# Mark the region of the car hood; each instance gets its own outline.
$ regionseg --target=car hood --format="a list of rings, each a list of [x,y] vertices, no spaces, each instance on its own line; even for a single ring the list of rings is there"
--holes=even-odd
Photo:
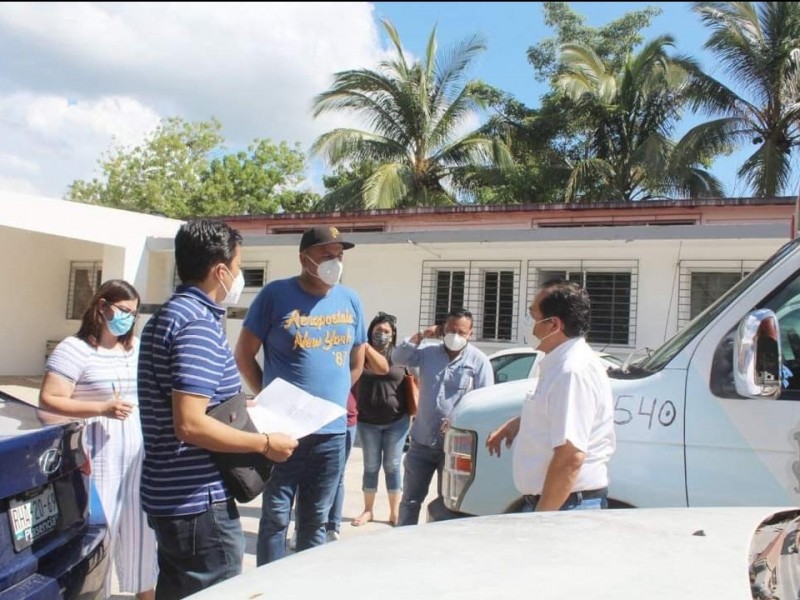
[[[357,536],[307,551],[250,571],[191,597],[196,600],[214,598],[237,599],[286,596],[300,598],[326,597],[355,599],[398,598],[476,599],[530,597],[540,598],[667,599],[694,597],[750,600],[749,553],[754,533],[765,519],[787,508],[676,508],[581,511],[499,515],[440,522]]]
[[[50,425],[67,425],[76,421],[76,419],[61,416],[34,406],[0,391],[0,438],[9,438],[24,435],[28,432],[41,429]]]
[[[493,408],[493,417],[498,420],[497,426],[503,423],[506,419],[519,414],[520,400],[535,388],[538,382],[538,377],[507,382],[475,389],[466,394],[456,406],[451,417],[453,425],[458,428],[480,430],[485,424],[486,415],[484,411],[475,408],[490,403]]]

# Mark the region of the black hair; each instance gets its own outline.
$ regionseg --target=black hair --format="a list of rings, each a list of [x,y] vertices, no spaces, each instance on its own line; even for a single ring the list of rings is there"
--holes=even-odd
[[[465,318],[469,319],[470,323],[473,324],[473,316],[471,312],[463,308],[452,308],[448,313],[446,317],[445,322],[451,319],[458,319]]]
[[[576,283],[563,280],[552,280],[542,284],[541,289],[548,293],[540,300],[539,310],[544,318],[551,317],[558,317],[564,325],[564,334],[569,338],[584,336],[589,332],[591,316],[591,308],[589,296],[585,289]]]
[[[388,323],[392,331],[391,347],[396,345],[397,330],[396,327],[396,318],[392,315],[380,311],[377,316],[373,318],[368,327],[367,336],[369,342],[371,342],[373,330],[376,326],[382,323]]]
[[[240,233],[223,222],[205,219],[190,220],[181,226],[175,237],[175,258],[178,275],[183,283],[200,282],[207,277],[212,267],[220,263],[230,267],[237,247],[242,244],[242,237]]]

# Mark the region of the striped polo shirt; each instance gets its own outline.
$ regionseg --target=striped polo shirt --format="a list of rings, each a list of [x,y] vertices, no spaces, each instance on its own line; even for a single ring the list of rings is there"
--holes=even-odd
[[[196,514],[207,510],[209,503],[231,498],[207,450],[180,441],[175,435],[172,402],[172,390],[209,397],[209,409],[238,393],[241,386],[239,373],[222,325],[225,309],[215,303],[197,287],[181,286],[145,325],[141,336],[138,369],[138,389],[145,454],[141,480],[141,494],[144,511],[152,516],[176,516]]]

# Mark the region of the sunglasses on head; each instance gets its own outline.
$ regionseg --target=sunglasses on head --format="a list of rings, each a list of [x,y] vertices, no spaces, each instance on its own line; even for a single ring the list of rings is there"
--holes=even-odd
[[[392,324],[396,324],[396,320],[397,320],[395,316],[384,312],[379,312],[377,316],[380,320],[383,320],[388,322]]]

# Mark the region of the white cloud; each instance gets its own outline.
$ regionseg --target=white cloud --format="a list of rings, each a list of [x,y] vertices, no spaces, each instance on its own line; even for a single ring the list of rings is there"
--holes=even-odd
[[[25,178],[33,191],[53,196],[63,195],[68,184],[77,179],[91,178],[99,155],[113,143],[128,145],[137,143],[159,123],[159,114],[131,98],[109,97],[85,101],[72,100],[62,96],[16,93],[0,96],[0,176],[7,184],[2,187],[7,190],[15,179]],[[14,189],[19,191],[19,184],[15,184]]]
[[[27,174],[35,174],[41,171],[39,164],[35,162],[10,153],[0,152],[0,163],[6,170]]]
[[[0,82],[0,152],[18,157],[21,163],[0,160],[0,177],[20,177],[28,164],[27,178],[38,191],[60,196],[73,179],[89,177],[101,152],[115,139],[121,143],[135,143],[164,116],[178,116],[191,121],[219,118],[229,147],[245,146],[257,137],[300,142],[305,149],[318,134],[346,122],[340,117],[311,118],[312,97],[328,88],[334,71],[373,66],[383,55],[371,4],[367,3],[0,3],[0,54],[5,58]]]
[[[0,190],[20,193],[34,195],[40,195],[41,191],[31,182],[26,179],[11,177],[7,177],[0,174]]]

